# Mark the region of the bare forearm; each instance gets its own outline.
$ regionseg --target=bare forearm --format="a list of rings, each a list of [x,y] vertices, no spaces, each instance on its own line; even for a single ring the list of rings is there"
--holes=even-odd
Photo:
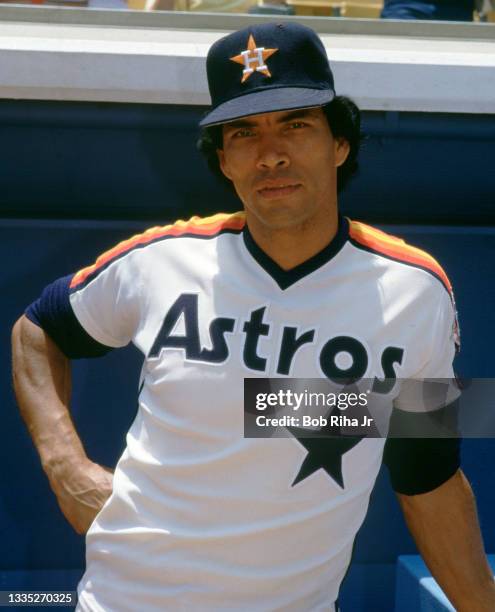
[[[474,497],[470,486],[460,470],[452,478],[435,490],[425,494],[412,496],[398,495],[409,528],[424,559],[436,580],[459,612],[492,612],[495,608],[495,583],[484,550],[477,515]]]
[[[110,470],[92,462],[86,455],[71,419],[69,409],[71,383],[70,376],[70,364],[68,360],[44,331],[32,323],[25,317],[21,317],[14,327],[12,334],[13,366],[14,386],[20,411],[40,456],[42,464],[63,514],[78,533],[85,533],[111,493],[113,476]]]
[[[72,422],[69,411],[71,385],[70,362],[44,331],[23,316],[14,326],[12,337],[13,371],[14,387],[19,409],[40,456],[42,464],[46,472],[57,471],[61,465],[79,461],[85,458],[83,447]]]

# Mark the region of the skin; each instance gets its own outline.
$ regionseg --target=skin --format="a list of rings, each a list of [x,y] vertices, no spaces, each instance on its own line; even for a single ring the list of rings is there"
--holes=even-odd
[[[470,486],[460,469],[455,475],[436,489],[427,493],[412,496],[398,495],[399,500],[407,525],[424,560],[433,575],[455,608],[459,612],[493,612],[495,608],[495,584],[493,574],[486,558],[479,526],[474,496]]]
[[[12,333],[13,379],[18,406],[40,457],[41,463],[62,512],[77,533],[84,534],[111,493],[113,473],[108,469],[93,462],[88,458],[72,421],[69,410],[71,387],[70,362],[44,331],[23,316],[15,323]]]
[[[226,176],[232,180],[246,211],[248,225],[254,239],[262,249],[284,269],[290,269],[317,253],[332,240],[337,229],[337,203],[336,170],[346,159],[349,149],[347,141],[334,138],[320,108],[296,113],[281,112],[259,115],[242,122],[234,122],[224,125],[224,149],[218,151],[221,167]],[[87,457],[70,416],[70,363],[44,331],[22,316],[13,327],[12,338],[14,386],[21,413],[40,456],[42,465],[63,513],[78,533],[85,533],[111,493],[113,476],[108,469],[93,462]],[[428,567],[459,612],[493,612],[495,608],[495,584],[484,553],[473,494],[462,472],[458,472],[434,491],[414,496],[398,495],[407,524]]]
[[[245,208],[248,227],[256,243],[283,269],[290,269],[310,258],[327,246],[336,234],[338,225],[337,194],[337,168],[344,163],[349,153],[349,145],[346,140],[334,138],[321,108],[267,113],[228,123],[223,125],[223,150],[217,150],[220,166],[226,177],[233,181],[236,191]]]

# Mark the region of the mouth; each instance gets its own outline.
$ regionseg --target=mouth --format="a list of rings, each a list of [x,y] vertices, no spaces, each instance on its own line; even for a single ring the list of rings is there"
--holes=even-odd
[[[275,199],[283,197],[290,195],[296,191],[301,187],[301,184],[281,184],[275,185],[265,186],[257,190],[257,193],[266,199]]]

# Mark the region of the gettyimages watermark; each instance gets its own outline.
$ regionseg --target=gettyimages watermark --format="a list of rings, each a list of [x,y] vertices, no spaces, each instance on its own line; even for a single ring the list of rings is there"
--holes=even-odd
[[[358,381],[318,379],[262,378],[245,378],[244,383],[244,435],[249,438],[286,437],[324,437],[357,436],[375,438],[395,437],[400,438],[456,438],[460,437],[483,438],[495,437],[495,379],[362,379]]]

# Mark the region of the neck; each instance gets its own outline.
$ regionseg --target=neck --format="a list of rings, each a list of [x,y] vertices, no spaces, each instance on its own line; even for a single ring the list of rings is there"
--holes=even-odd
[[[247,224],[252,237],[258,246],[274,261],[284,270],[289,270],[303,263],[324,249],[334,239],[338,229],[338,213],[336,207],[331,216],[327,216],[323,223],[317,221],[304,223],[293,227],[277,229],[269,228],[247,214]]]

